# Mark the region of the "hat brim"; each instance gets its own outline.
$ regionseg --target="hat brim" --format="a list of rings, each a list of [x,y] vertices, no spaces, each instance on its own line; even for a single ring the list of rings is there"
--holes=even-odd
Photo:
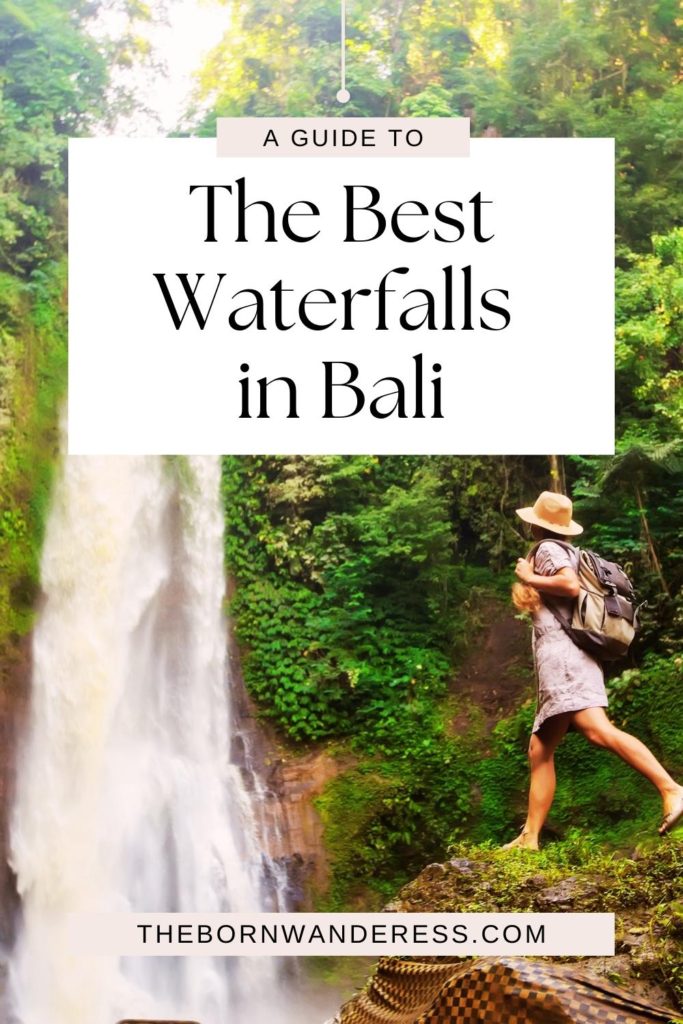
[[[562,526],[543,519],[535,514],[533,507],[525,507],[527,508],[517,509],[516,513],[523,521],[561,535],[568,536],[576,536],[582,533],[584,528],[572,519],[568,526]]]

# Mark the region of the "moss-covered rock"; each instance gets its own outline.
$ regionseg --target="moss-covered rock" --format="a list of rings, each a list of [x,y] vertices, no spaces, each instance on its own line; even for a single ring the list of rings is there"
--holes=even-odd
[[[529,851],[508,851],[462,844],[452,849],[453,858],[442,864],[428,866],[415,880],[404,887],[386,909],[392,911],[417,912],[615,912],[616,924],[616,956],[586,959],[585,967],[657,1003],[683,1005],[683,842],[674,835],[646,848],[638,848],[629,856],[604,852],[576,835],[537,854]]]

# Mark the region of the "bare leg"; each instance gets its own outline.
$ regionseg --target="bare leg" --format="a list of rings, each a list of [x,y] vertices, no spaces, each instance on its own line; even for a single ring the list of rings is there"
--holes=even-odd
[[[529,759],[531,775],[527,819],[521,834],[518,838],[505,845],[504,849],[521,848],[537,850],[540,833],[554,799],[556,780],[554,762],[554,752],[566,733],[571,717],[571,713],[554,715],[545,721],[539,730],[532,735],[529,746]]]
[[[572,717],[573,725],[594,745],[610,750],[645,777],[659,792],[662,798],[664,814],[668,814],[678,802],[683,792],[683,787],[676,783],[645,745],[638,739],[614,726],[609,720],[603,708],[599,707],[575,712]]]

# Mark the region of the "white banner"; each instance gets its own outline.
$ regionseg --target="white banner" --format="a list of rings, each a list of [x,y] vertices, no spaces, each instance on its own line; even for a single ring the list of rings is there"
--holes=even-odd
[[[217,157],[215,139],[96,139],[71,140],[69,174],[69,451],[78,454],[416,453],[475,454],[610,453],[614,435],[613,216],[613,140],[604,139],[473,139],[469,158],[291,158]]]
[[[73,951],[80,954],[113,954],[123,956],[286,956],[473,955],[595,956],[614,955],[614,915],[605,913],[484,913],[480,914],[430,913],[337,913],[155,914],[77,914],[69,917],[69,941]]]

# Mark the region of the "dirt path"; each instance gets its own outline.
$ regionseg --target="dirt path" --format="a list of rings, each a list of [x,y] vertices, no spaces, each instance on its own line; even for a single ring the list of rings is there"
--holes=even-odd
[[[472,704],[482,710],[489,729],[502,717],[510,713],[527,697],[534,694],[534,678],[530,644],[530,634],[528,626],[498,604],[491,602],[484,610],[484,617],[490,623],[473,640],[470,651],[451,685],[451,693],[465,704]],[[453,725],[457,731],[459,714]]]

